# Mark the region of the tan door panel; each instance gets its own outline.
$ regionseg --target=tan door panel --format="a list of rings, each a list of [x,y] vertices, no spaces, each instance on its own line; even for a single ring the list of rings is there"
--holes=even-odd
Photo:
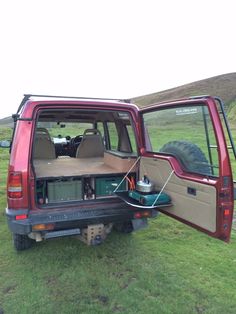
[[[193,182],[189,180],[179,178],[174,172],[165,188],[164,192],[170,195],[172,200],[173,206],[167,208],[163,208],[163,212],[168,212],[191,223],[195,224],[203,228],[212,232],[216,232],[216,210],[215,206],[216,202],[216,189],[212,186],[202,183]],[[142,157],[140,163],[140,178],[145,174],[149,177],[149,179],[155,183],[155,189],[160,190],[165,183],[172,170],[170,163],[166,160],[156,158]],[[193,189],[196,191],[196,195],[189,194],[189,190]]]

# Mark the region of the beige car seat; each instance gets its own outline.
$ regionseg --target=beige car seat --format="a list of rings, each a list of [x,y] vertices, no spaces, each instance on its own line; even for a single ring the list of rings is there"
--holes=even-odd
[[[45,128],[37,128],[36,130],[34,148],[34,159],[54,159],[56,158],[55,147],[53,142],[52,141],[47,129]]]
[[[76,158],[80,158],[99,157],[103,157],[104,155],[104,145],[102,137],[100,131],[96,129],[86,129],[84,132],[82,140],[76,151]]]

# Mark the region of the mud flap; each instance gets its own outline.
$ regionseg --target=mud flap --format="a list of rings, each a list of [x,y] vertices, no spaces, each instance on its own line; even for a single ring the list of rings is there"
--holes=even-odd
[[[148,224],[147,218],[142,218],[140,219],[133,219],[132,222],[133,229],[134,231],[145,228],[149,225]]]

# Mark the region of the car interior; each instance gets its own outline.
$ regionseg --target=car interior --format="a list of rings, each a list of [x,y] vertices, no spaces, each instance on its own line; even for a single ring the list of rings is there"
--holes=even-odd
[[[136,161],[137,157],[137,152],[136,143],[131,120],[128,113],[115,111],[69,111],[59,110],[55,111],[45,110],[39,113],[34,139],[33,152],[33,164],[36,181],[36,197],[38,204],[45,205],[49,203],[80,200],[103,197],[111,197],[115,188]],[[52,196],[51,187],[59,190],[68,185],[68,189],[75,189],[78,182],[81,186],[79,196],[75,193],[69,192],[64,197],[60,197],[61,192],[52,192],[56,195]],[[99,186],[102,181],[105,191],[100,191]],[[127,184],[125,181],[122,188],[127,188]],[[135,168],[131,174],[135,176]],[[59,136],[54,134],[56,134],[60,132]]]

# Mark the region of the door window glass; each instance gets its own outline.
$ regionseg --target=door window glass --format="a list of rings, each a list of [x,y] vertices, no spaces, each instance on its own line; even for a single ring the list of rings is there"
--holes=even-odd
[[[219,175],[218,149],[212,123],[207,106],[200,105],[198,106],[188,106],[174,107],[146,113],[143,115],[145,135],[146,149],[148,151],[163,153],[175,156],[179,161],[184,170],[207,175]]]

